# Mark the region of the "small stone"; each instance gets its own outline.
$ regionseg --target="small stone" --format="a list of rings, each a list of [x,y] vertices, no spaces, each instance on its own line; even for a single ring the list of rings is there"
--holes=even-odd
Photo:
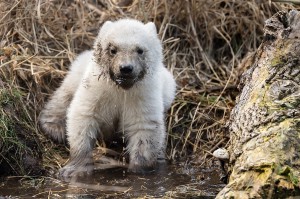
[[[222,148],[220,148],[218,149],[213,152],[213,156],[221,160],[229,160],[229,153],[226,149]]]

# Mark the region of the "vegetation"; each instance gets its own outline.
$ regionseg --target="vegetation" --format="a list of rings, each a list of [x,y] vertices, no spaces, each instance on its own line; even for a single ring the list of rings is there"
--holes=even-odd
[[[175,76],[178,86],[177,96],[167,118],[168,142],[168,158],[175,161],[193,155],[192,162],[200,166],[211,163],[211,154],[214,150],[227,144],[229,137],[225,125],[238,93],[237,86],[240,76],[246,68],[240,67],[242,60],[251,52],[255,51],[259,45],[262,38],[264,21],[278,11],[292,8],[291,5],[252,0],[216,0],[212,1],[198,0],[185,1],[169,0],[158,1],[154,0],[141,1],[125,0],[104,1],[80,0],[55,0],[51,1],[19,0],[15,1],[3,0],[0,4],[0,107],[0,165],[9,165],[9,171],[18,174],[27,174],[31,172],[31,166],[24,160],[24,156],[30,157],[40,169],[59,168],[65,161],[67,149],[63,146],[57,145],[45,137],[38,127],[37,120],[40,111],[47,99],[59,84],[66,73],[70,63],[78,53],[91,47],[98,30],[105,21],[128,17],[135,18],[145,22],[152,21],[157,25],[159,35],[163,42],[165,63]]]
[[[0,106],[1,104],[0,116],[0,174],[3,174],[12,172],[19,175],[25,175],[29,174],[34,175],[40,174],[41,154],[40,152],[41,148],[39,144],[35,130],[33,127],[32,120],[27,109],[26,104],[23,104],[24,95],[23,92],[16,88],[10,88],[3,85],[0,91]]]

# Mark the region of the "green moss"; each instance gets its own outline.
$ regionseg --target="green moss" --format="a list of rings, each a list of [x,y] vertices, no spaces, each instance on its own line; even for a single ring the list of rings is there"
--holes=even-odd
[[[291,168],[289,166],[286,166],[279,168],[278,173],[279,175],[284,176],[294,185],[297,186],[299,185],[299,176],[295,175]]]
[[[284,64],[285,64],[286,60],[285,62],[285,57],[291,50],[291,45],[293,44],[292,41],[285,41],[285,42],[281,44],[283,45],[279,47],[281,48],[276,48],[276,50],[271,61],[271,67],[280,67]]]
[[[280,55],[275,55],[275,56],[271,61],[271,65],[272,67],[276,67],[282,65],[283,63],[281,57],[280,59]]]
[[[281,168],[280,168],[278,172],[279,175],[287,176],[291,171],[291,168],[289,166],[285,166]]]
[[[286,107],[288,109],[292,109],[299,108],[300,104],[300,99],[294,96],[289,96],[285,98],[284,97],[283,102],[281,106]]]
[[[299,186],[299,177],[293,174],[295,173],[291,172],[288,174],[289,179],[295,186]]]

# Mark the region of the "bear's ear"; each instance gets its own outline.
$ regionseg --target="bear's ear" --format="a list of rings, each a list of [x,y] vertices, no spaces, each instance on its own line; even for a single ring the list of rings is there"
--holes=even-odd
[[[148,31],[152,34],[157,35],[157,32],[155,24],[153,22],[149,22],[146,24],[145,25]]]
[[[106,21],[102,26],[100,29],[100,33],[104,33],[110,28],[113,23],[112,21]]]

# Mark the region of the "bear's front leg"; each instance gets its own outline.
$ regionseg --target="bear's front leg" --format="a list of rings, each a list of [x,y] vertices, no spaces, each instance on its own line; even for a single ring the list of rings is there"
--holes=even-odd
[[[91,151],[87,150],[80,151],[80,152],[76,149],[74,150],[70,150],[70,154],[71,153],[69,162],[64,167],[59,170],[59,173],[63,180],[68,181],[73,177],[88,175],[91,175],[93,171],[94,167]]]
[[[99,130],[99,125],[96,120],[93,116],[93,113],[86,112],[85,108],[85,104],[78,102],[77,103],[75,98],[75,102],[71,104],[67,120],[67,131],[68,139],[70,146],[70,159],[67,165],[60,169],[60,175],[66,180],[71,177],[84,175],[92,173],[94,168],[92,155],[92,151],[96,141]]]
[[[92,155],[92,152],[96,139],[90,135],[95,133],[92,131],[96,130],[90,122],[86,120],[85,122],[82,121],[78,123],[80,127],[80,128],[76,129],[72,128],[70,128],[74,130],[70,133],[69,137],[70,149],[70,159],[68,163],[64,167],[60,169],[59,173],[60,173],[61,177],[66,180],[72,177],[86,175],[90,175],[93,171],[94,167]]]
[[[129,153],[130,157],[129,171],[136,173],[141,173],[148,172],[154,170],[157,163],[158,158],[164,158],[165,130],[163,121],[153,121],[149,122],[143,122],[139,124],[134,125],[135,128],[131,129],[131,132],[128,133],[128,142],[127,149]]]

